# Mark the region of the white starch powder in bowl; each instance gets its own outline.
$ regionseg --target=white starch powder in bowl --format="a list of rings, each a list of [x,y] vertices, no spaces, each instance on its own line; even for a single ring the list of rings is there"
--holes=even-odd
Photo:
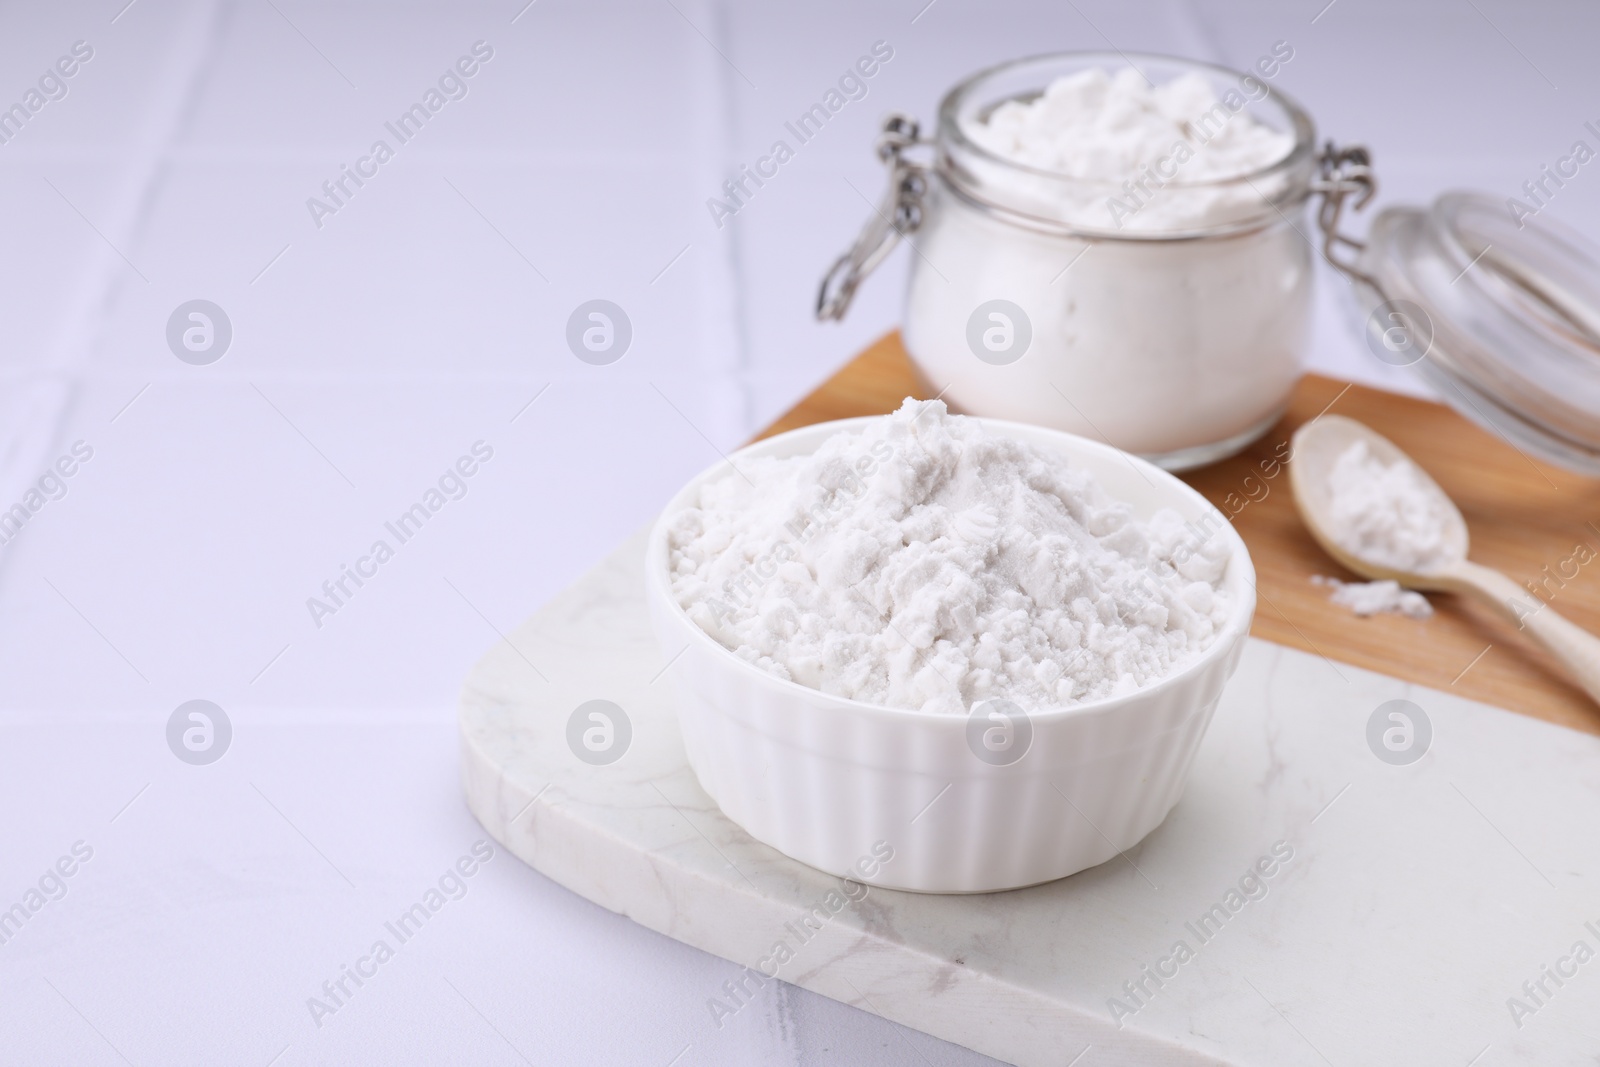
[[[705,483],[689,506],[670,519],[666,540],[672,594],[695,623],[736,655],[777,676],[834,695],[895,707],[962,715],[979,701],[1002,696],[1039,711],[1127,693],[1165,677],[1206,649],[1231,612],[1229,597],[1220,589],[1230,552],[1222,537],[1198,542],[1178,514],[1167,509],[1139,522],[1128,505],[1111,499],[1091,475],[1032,445],[989,431],[977,420],[948,414],[943,403],[907,400],[900,410],[859,430],[839,431],[810,456],[741,459],[738,471]]]
[[[1259,97],[1224,85],[1225,71],[1158,57],[1135,57],[1154,85],[1129,68],[1113,74],[1065,56],[1040,61],[1041,90],[988,103],[982,79],[956,90],[941,112],[940,139],[951,161],[931,184],[908,289],[904,341],[924,376],[960,411],[1045,425],[1109,443],[1175,470],[1195,466],[1236,452],[1276,422],[1299,378],[1310,309],[1313,251],[1296,227],[1308,195],[1313,131],[1301,111],[1254,79]]]

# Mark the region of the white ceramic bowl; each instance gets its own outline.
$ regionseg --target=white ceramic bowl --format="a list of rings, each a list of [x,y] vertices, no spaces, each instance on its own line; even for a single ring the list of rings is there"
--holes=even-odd
[[[666,525],[703,481],[728,475],[725,462],[700,474],[671,500],[652,530],[646,555],[647,594],[654,629],[679,693],[678,714],[688,757],[702,786],[727,816],[757,839],[816,869],[890,888],[947,893],[999,891],[1054,880],[1104,862],[1135,845],[1163,821],[1182,793],[1192,761],[1223,690],[1242,653],[1255,605],[1253,566],[1244,544],[1228,521],[1192,488],[1153,465],[1103,444],[1045,428],[984,418],[986,429],[1037,445],[1092,473],[1113,498],[1128,502],[1141,520],[1164,506],[1209,529],[1231,548],[1223,586],[1233,612],[1209,648],[1178,671],[1131,694],[1030,715],[1032,743],[1020,759],[1001,767],[979,759],[968,742],[969,717],[894,708],[832,696],[767,673],[737,657],[694,623],[671,595]],[[810,426],[751,445],[732,458],[810,454],[830,435],[869,422],[855,418]]]

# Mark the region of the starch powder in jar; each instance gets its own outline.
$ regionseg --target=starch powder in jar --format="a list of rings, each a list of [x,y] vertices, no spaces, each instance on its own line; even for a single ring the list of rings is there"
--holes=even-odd
[[[1246,111],[1233,116],[1218,100],[1207,81],[1194,72],[1152,87],[1132,68],[1111,75],[1102,69],[1092,69],[1053,81],[1038,98],[1028,102],[1009,100],[968,130],[973,140],[994,154],[1025,167],[1082,181],[1075,183],[1031,181],[1025,173],[1010,180],[1016,192],[1028,197],[1038,213],[1095,230],[1118,229],[1133,233],[1203,229],[1260,207],[1261,196],[1246,183],[1228,184],[1227,180],[1254,173],[1290,154],[1294,138],[1258,123]]]
[[[899,411],[857,431],[840,431],[808,457],[740,459],[738,470],[701,486],[697,499],[669,520],[668,551],[672,593],[694,622],[730,650],[765,671],[830,694],[890,706],[961,715],[986,699],[1004,697],[1032,712],[1135,691],[1171,674],[1208,647],[1230,614],[1230,599],[1222,587],[1230,553],[1222,538],[1198,538],[1177,513],[1166,509],[1140,522],[1127,504],[1112,500],[1089,473],[1029,444],[988,431],[979,421],[948,414],[942,402],[907,400]]]
[[[1253,78],[1260,100],[1286,114],[1281,130],[1256,119],[1241,90],[1218,92],[1215,67],[1205,75],[1169,60],[1169,77],[1150,85],[1134,70],[1083,69],[1054,79],[1039,94],[981,107],[945,105],[940,136],[954,145],[932,183],[908,291],[904,341],[925,379],[960,411],[1045,425],[1101,440],[1176,470],[1209,462],[1240,449],[1277,421],[1299,376],[1310,307],[1312,249],[1294,221],[1303,214],[1311,136],[1309,121]],[[980,93],[983,83],[951,95]]]

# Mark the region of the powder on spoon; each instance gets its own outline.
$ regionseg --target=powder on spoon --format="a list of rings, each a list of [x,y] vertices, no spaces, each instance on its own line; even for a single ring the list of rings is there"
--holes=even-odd
[[[1424,573],[1438,569],[1453,558],[1451,504],[1406,460],[1389,466],[1373,454],[1364,440],[1356,439],[1341,452],[1330,469],[1328,483],[1330,494],[1328,513],[1330,532],[1339,545],[1360,559],[1398,572]]]
[[[703,484],[696,499],[669,524],[669,565],[674,595],[694,621],[726,647],[765,671],[827,693],[895,707],[964,715],[976,702],[1002,696],[1039,711],[1129,692],[1169,675],[1209,646],[1231,613],[1230,598],[1221,588],[1231,551],[1222,538],[1197,538],[1177,512],[1162,510],[1141,523],[1127,504],[1113,500],[1089,473],[1035,446],[990,432],[977,420],[948,414],[943,403],[907,400],[899,410],[858,430],[838,432],[808,457],[740,459],[738,472]]]

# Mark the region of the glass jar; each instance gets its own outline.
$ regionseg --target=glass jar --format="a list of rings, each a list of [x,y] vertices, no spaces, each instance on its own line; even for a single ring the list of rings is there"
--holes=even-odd
[[[1456,191],[1443,194],[1427,208],[1402,205],[1386,209],[1375,220],[1364,243],[1338,236],[1336,217],[1325,221],[1331,240],[1356,248],[1353,259],[1330,258],[1354,283],[1353,293],[1366,321],[1368,346],[1375,356],[1391,365],[1408,366],[1459,412],[1523,452],[1589,476],[1600,477],[1600,250],[1579,234],[1551,220],[1523,217],[1507,203],[1476,192]]]
[[[1178,471],[1214,461],[1242,449],[1278,421],[1300,376],[1310,314],[1314,252],[1303,221],[1317,171],[1314,127],[1303,110],[1253,75],[1177,58],[1122,53],[1069,53],[1018,60],[978,73],[950,90],[940,106],[932,163],[912,163],[907,154],[920,141],[914,121],[895,115],[886,122],[878,153],[891,170],[890,193],[853,248],[833,266],[819,294],[818,317],[840,318],[862,279],[904,235],[914,248],[901,335],[923,384],[957,411],[1039,424],[1097,439]],[[1255,171],[1220,181],[1185,181],[1181,159],[1171,154],[1126,183],[1077,178],[1016,163],[985,148],[972,131],[1006,101],[1031,101],[1057,78],[1096,68],[1114,71],[1130,66],[1157,86],[1191,72],[1205,79],[1220,102],[1214,121],[1224,124],[1245,113],[1292,143],[1286,155]]]

